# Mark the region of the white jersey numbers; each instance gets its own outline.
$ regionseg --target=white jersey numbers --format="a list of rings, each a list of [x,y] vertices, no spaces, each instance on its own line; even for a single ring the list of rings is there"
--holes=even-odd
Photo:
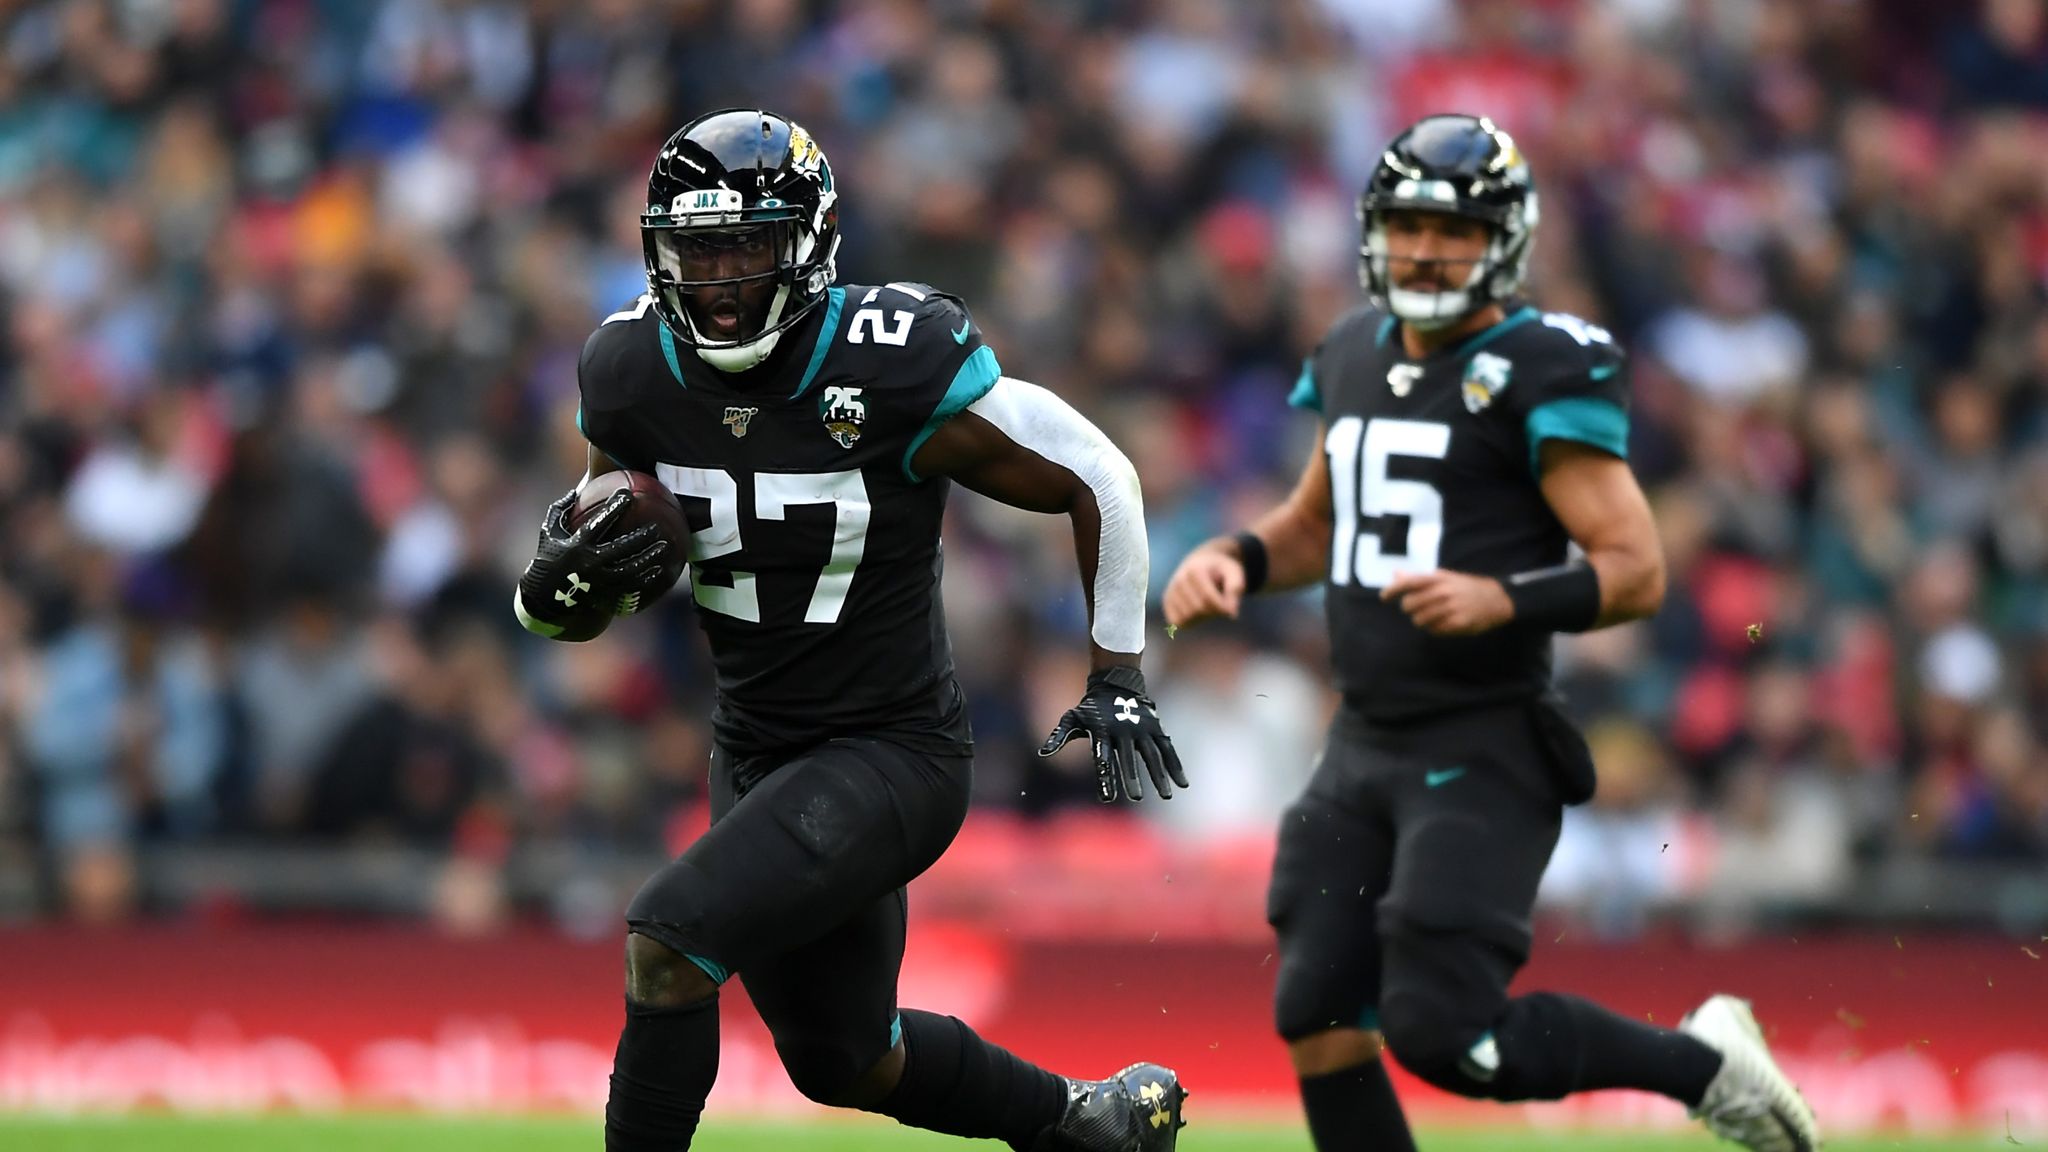
[[[1330,579],[1333,584],[1382,589],[1402,573],[1431,571],[1438,567],[1444,520],[1442,495],[1424,481],[1390,477],[1389,462],[1396,457],[1443,459],[1449,450],[1451,428],[1438,422],[1347,416],[1330,425],[1325,438],[1333,497],[1333,532]],[[1409,522],[1405,542],[1399,552],[1388,552],[1378,531],[1360,532],[1361,519],[1404,516]]]
[[[789,506],[830,503],[835,509],[832,543],[804,612],[806,623],[837,623],[864,552],[872,508],[860,470],[819,473],[758,473],[753,476],[755,520],[762,522],[785,520]],[[660,464],[657,475],[681,496],[706,499],[710,506],[710,526],[692,533],[688,558],[692,566],[694,599],[702,607],[733,618],[757,623],[763,620],[755,572],[730,570],[730,587],[709,583],[696,576],[699,564],[741,550],[739,486],[733,476],[723,470]]]

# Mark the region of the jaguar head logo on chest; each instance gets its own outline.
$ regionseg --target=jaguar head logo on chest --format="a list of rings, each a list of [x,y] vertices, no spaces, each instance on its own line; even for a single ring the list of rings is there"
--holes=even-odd
[[[851,449],[861,438],[861,425],[865,418],[865,405],[861,397],[863,388],[853,386],[829,386],[824,389],[821,405],[821,417],[827,432],[842,448]]]
[[[1513,366],[1511,361],[1489,352],[1482,351],[1475,354],[1469,363],[1462,382],[1461,391],[1465,406],[1475,415],[1491,405],[1494,397],[1508,386]]]

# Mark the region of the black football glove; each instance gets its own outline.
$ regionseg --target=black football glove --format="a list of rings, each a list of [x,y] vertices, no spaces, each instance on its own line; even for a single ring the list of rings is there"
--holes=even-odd
[[[1091,739],[1098,781],[1098,800],[1110,804],[1122,797],[1135,801],[1142,799],[1141,761],[1161,799],[1170,799],[1174,783],[1184,789],[1190,785],[1169,737],[1165,734],[1139,668],[1118,666],[1092,673],[1080,704],[1065,713],[1038,753],[1050,757],[1076,736],[1086,732]]]
[[[658,535],[654,525],[644,525],[608,541],[604,536],[634,499],[631,490],[620,490],[577,528],[570,529],[569,517],[579,497],[573,488],[547,508],[536,553],[519,581],[520,595],[527,613],[536,620],[553,623],[572,617],[592,604],[602,604],[612,611],[630,611],[643,600],[660,594],[669,542]]]

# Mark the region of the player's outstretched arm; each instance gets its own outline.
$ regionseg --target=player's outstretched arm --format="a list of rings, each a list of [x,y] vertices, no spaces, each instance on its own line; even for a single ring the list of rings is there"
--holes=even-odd
[[[1320,428],[1310,458],[1296,486],[1286,501],[1259,517],[1247,532],[1208,540],[1183,560],[1170,580],[1162,598],[1167,624],[1175,629],[1211,616],[1237,617],[1244,595],[1266,590],[1292,590],[1317,582],[1328,569],[1332,521],[1332,504],[1328,469]]]
[[[1066,713],[1040,751],[1047,756],[1080,734],[1090,737],[1098,774],[1098,797],[1105,802],[1142,797],[1141,776],[1148,774],[1162,800],[1188,783],[1176,752],[1163,730],[1138,665],[1144,642],[1149,556],[1137,471],[1104,433],[1048,389],[1004,376],[984,395],[941,426],[916,452],[910,469],[919,476],[945,475],[974,491],[1018,508],[1070,516],[1090,623],[1093,671],[1081,703]]]

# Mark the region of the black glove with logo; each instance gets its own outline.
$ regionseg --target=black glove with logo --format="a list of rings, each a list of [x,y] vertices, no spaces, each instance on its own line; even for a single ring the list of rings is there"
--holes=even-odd
[[[1117,666],[1091,673],[1082,702],[1065,713],[1038,753],[1049,757],[1081,733],[1090,735],[1098,779],[1098,800],[1110,804],[1122,797],[1135,801],[1142,799],[1141,764],[1149,773],[1159,798],[1170,799],[1173,785],[1190,786],[1170,739],[1163,731],[1140,669],[1130,666]]]
[[[568,522],[580,494],[573,489],[547,508],[536,553],[518,582],[523,609],[534,621],[566,629],[595,615],[603,618],[634,604],[662,580],[670,542],[660,537],[654,525],[643,525],[610,540],[604,537],[634,499],[631,490],[620,490],[573,530]]]

